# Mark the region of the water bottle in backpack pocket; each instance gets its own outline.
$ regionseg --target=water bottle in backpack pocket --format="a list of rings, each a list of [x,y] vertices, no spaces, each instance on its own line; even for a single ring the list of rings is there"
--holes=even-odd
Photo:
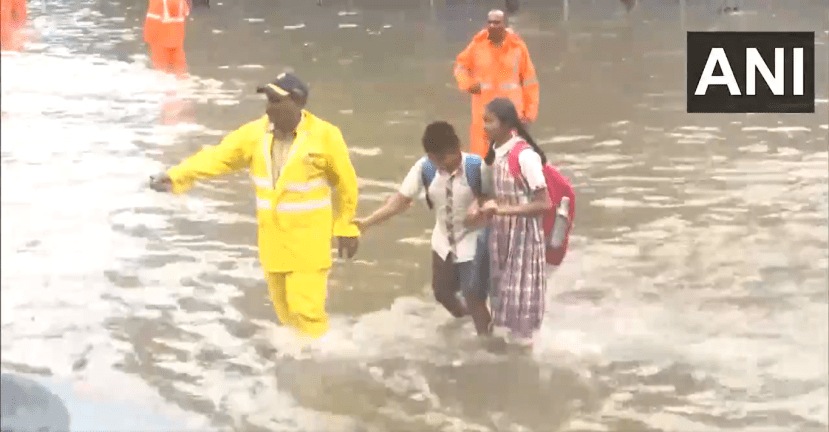
[[[549,196],[553,205],[551,209],[544,213],[542,221],[545,247],[546,263],[559,266],[566,255],[569,243],[569,237],[575,216],[575,193],[568,178],[547,162],[543,167],[543,172]],[[508,164],[510,173],[523,184],[528,184],[521,173],[519,161],[519,155],[522,150],[532,148],[523,140],[516,143],[508,154]]]
[[[564,244],[570,227],[569,212],[569,197],[566,196],[562,197],[560,202],[556,209],[556,214],[554,224],[549,237],[546,243],[548,247],[557,248],[561,248]]]

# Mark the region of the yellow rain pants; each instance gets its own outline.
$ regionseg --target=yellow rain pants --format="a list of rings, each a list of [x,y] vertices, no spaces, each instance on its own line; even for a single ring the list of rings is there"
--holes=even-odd
[[[280,273],[265,272],[265,276],[271,300],[277,316],[282,324],[294,328],[302,334],[315,338],[321,336],[326,333],[329,327],[328,317],[325,308],[326,304],[328,269],[324,270]]]

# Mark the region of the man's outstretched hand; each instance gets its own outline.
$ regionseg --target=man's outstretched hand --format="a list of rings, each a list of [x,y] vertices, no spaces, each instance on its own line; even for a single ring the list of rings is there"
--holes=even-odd
[[[149,185],[152,190],[159,192],[171,192],[173,186],[171,178],[165,173],[161,173],[156,175],[150,176],[150,180]]]

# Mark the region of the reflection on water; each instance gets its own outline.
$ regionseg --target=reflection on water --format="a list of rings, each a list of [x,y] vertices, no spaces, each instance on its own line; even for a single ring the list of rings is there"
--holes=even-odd
[[[799,10],[757,0],[735,17],[716,16],[703,1],[681,13],[673,2],[641,0],[630,17],[620,7],[570,3],[567,25],[561,24],[562,6],[526,1],[513,23],[527,40],[542,83],[541,119],[532,129],[550,156],[573,179],[579,193],[579,217],[568,262],[551,279],[549,315],[531,357],[479,345],[470,322],[456,323],[431,299],[428,288],[428,211],[421,205],[364,238],[359,260],[336,263],[331,284],[332,332],[312,351],[300,351],[286,330],[276,325],[256,260],[252,192],[243,173],[206,184],[184,198],[148,193],[144,179],[262,112],[253,88],[287,66],[295,69],[312,84],[310,109],[342,127],[361,178],[361,214],[369,211],[391,191],[417,157],[422,125],[442,117],[466,130],[469,103],[453,86],[451,63],[494,1],[397,2],[339,1],[274,3],[254,0],[197,10],[189,28],[187,49],[193,80],[183,84],[148,71],[140,38],[141,8],[109,1],[78,1],[31,10],[37,35],[24,52],[2,54],[2,353],[4,370],[51,375],[73,382],[92,397],[129,402],[202,428],[209,424],[222,430],[297,430],[574,431],[825,430],[827,422],[827,180],[827,69],[820,63],[816,115],[684,115],[684,35],[678,22],[700,29],[827,29],[820,2],[804,0]],[[818,58],[826,58],[827,33],[817,32]]]

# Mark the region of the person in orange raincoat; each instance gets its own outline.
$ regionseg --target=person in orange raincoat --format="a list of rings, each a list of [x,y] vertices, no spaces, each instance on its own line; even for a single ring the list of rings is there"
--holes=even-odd
[[[190,12],[189,2],[185,0],[150,0],[144,26],[144,39],[149,48],[151,61],[154,68],[161,71],[181,76],[187,74],[187,67],[184,46],[186,20]]]
[[[2,45],[2,50],[19,50],[22,44],[21,33],[22,28],[26,25],[27,19],[27,0],[0,0],[0,45]]]
[[[454,76],[460,89],[471,94],[472,112],[470,131],[470,151],[484,158],[488,148],[488,141],[484,128],[483,117],[486,104],[498,97],[505,97],[510,99],[517,109],[522,121],[526,124],[536,121],[539,101],[539,86],[535,70],[526,45],[520,36],[506,26],[506,16],[502,10],[493,10],[488,13],[488,26],[474,36],[470,44],[457,56]]]

